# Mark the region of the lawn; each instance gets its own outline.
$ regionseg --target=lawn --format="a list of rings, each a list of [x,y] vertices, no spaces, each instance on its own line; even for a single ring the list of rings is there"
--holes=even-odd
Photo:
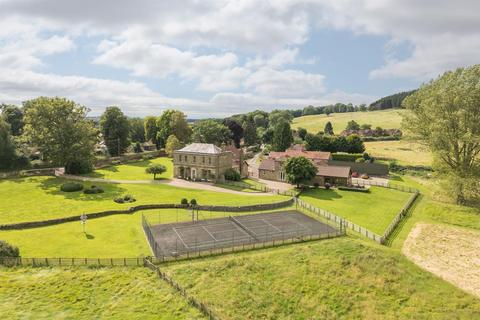
[[[285,200],[284,196],[263,196],[251,197],[247,195],[235,195],[224,193],[192,189],[179,188],[161,184],[150,185],[146,184],[109,184],[95,183],[106,191],[101,194],[87,195],[82,192],[67,193],[60,191],[60,186],[65,180],[53,177],[32,177],[6,180],[0,180],[0,224],[30,221],[43,220],[85,213],[116,209],[126,209],[134,205],[168,203],[179,203],[182,198],[195,199],[201,204],[236,205],[248,205],[262,203],[268,203]],[[138,200],[134,203],[116,204],[113,198],[131,193]],[[93,183],[85,183],[85,186],[89,186]]]
[[[382,235],[391,222],[394,217],[400,210],[408,200],[412,194],[391,189],[376,187],[371,187],[369,193],[346,191],[335,189],[326,190],[324,189],[313,189],[307,190],[300,195],[301,199],[318,207],[336,214],[347,219],[376,233]]]
[[[86,224],[86,233],[84,233],[80,222],[72,222],[51,226],[31,229],[0,231],[0,238],[18,247],[23,257],[63,257],[106,258],[142,257],[152,255],[143,231],[141,223],[141,215],[145,215],[150,223],[170,223],[180,221],[191,221],[191,213],[184,209],[164,209],[139,212],[130,215],[117,215],[88,220]],[[199,215],[200,219],[207,219],[225,217],[233,213],[200,211]],[[254,212],[235,213],[238,214],[251,214]]]
[[[208,305],[224,319],[472,319],[480,317],[480,300],[460,290],[416,266],[397,252],[367,241],[350,237],[280,247],[273,249],[180,262],[162,267],[191,293]]]
[[[416,165],[431,166],[432,162],[432,155],[426,147],[416,142],[407,140],[400,140],[398,141],[384,141],[364,142],[366,150],[371,156],[378,157],[389,158],[398,160],[398,163],[402,165]]]
[[[167,284],[159,280],[154,273],[145,268],[80,268],[26,268],[0,269],[0,312],[4,319],[141,319],[203,319],[202,315],[194,308],[188,305],[186,301]]]
[[[173,163],[171,158],[162,157],[154,159],[130,162],[126,164],[111,166],[96,170],[90,174],[86,174],[86,176],[105,179],[116,180],[153,180],[153,175],[145,173],[145,169],[149,166],[153,164],[159,164],[163,165],[167,168],[166,172],[160,175],[157,175],[157,179],[171,179],[173,176]]]
[[[325,124],[329,121],[332,123],[335,134],[338,134],[345,129],[349,121],[354,120],[361,125],[364,124],[371,124],[373,128],[379,126],[385,129],[400,128],[402,119],[401,114],[405,111],[400,109],[391,109],[382,111],[362,112],[334,113],[329,115],[328,118],[325,114],[299,117],[293,119],[292,128],[296,129],[300,127],[307,129],[307,131],[314,134],[320,131],[324,131]]]
[[[264,188],[266,184],[263,184],[254,180],[250,179],[243,179],[238,183],[242,183],[246,185],[245,189],[244,187],[226,183],[217,183],[216,186],[232,190],[244,192],[263,192],[258,190],[256,190],[259,188]],[[256,189],[252,189],[256,187]]]

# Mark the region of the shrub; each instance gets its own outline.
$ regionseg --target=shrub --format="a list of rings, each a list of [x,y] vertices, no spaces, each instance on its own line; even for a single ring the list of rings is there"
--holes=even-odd
[[[133,147],[133,151],[136,153],[140,153],[144,151],[143,150],[140,143],[138,142],[136,142]]]
[[[184,205],[188,205],[189,201],[188,203],[188,199],[184,198],[181,199],[181,204]]]
[[[319,187],[319,183],[315,182],[317,183],[314,183],[314,187],[317,188]]]
[[[191,199],[190,204],[192,206],[196,206],[197,204],[197,203],[196,199]]]
[[[83,185],[81,183],[73,182],[69,182],[62,184],[60,188],[62,192],[75,192],[80,191],[83,189]]]
[[[232,168],[230,168],[226,170],[224,174],[226,180],[235,181],[240,181],[241,179],[240,173],[236,170]]]
[[[136,199],[131,195],[124,195],[126,196],[114,198],[114,202],[121,204],[124,203],[131,203],[136,201]]]
[[[119,160],[112,160],[111,163],[111,165],[117,165],[121,164],[121,161]]]
[[[0,240],[0,257],[19,257],[19,249],[16,247],[11,245],[4,241]]]
[[[91,187],[84,190],[84,193],[87,194],[96,194],[103,193],[104,191],[103,189],[97,186],[93,185]]]
[[[66,164],[65,168],[65,172],[69,174],[83,174],[91,172],[93,170],[93,166],[91,162],[87,161],[75,160]]]
[[[357,163],[365,163],[366,160],[363,158],[359,158],[354,161]]]
[[[359,187],[351,187],[339,186],[338,189],[340,190],[347,191],[360,192],[369,193],[370,191],[370,189]]]

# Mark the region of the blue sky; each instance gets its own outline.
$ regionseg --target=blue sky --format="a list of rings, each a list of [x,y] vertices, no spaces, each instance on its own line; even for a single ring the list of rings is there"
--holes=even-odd
[[[369,103],[382,96],[414,88],[448,70],[477,63],[480,46],[480,4],[476,1],[443,1],[345,0],[333,2],[324,0],[244,1],[214,0],[197,1],[180,0],[175,3],[151,0],[131,1],[124,0],[110,1],[0,0],[0,102],[16,103],[42,95],[67,97],[91,108],[91,115],[101,114],[106,106],[118,105],[130,116],[156,115],[168,108],[179,108],[192,118],[222,116],[256,109],[297,108],[309,105],[321,105],[338,102]]]

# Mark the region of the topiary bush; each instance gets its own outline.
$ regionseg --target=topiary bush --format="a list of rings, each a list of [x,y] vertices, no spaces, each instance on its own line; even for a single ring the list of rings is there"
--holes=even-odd
[[[226,170],[224,174],[226,180],[233,181],[240,181],[241,179],[240,173],[236,170],[232,168],[230,168]]]
[[[121,204],[124,203],[131,203],[136,201],[136,199],[131,195],[124,195],[126,196],[114,198],[114,202]]]
[[[197,204],[197,203],[196,199],[191,199],[190,204],[192,206],[196,206]]]
[[[97,194],[102,193],[105,191],[102,188],[94,185],[91,186],[91,187],[84,190],[84,193],[87,194]]]
[[[13,246],[2,240],[0,240],[0,257],[19,257],[19,250],[17,247]]]
[[[184,198],[181,199],[181,204],[184,205],[188,205],[189,204],[188,199]]]
[[[73,182],[68,182],[63,184],[62,184],[60,188],[62,192],[75,192],[83,190],[83,186],[81,183]]]

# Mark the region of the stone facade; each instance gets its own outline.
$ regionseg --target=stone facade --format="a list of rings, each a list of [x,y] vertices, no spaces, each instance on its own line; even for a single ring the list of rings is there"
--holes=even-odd
[[[174,177],[186,179],[195,181],[200,180],[215,181],[223,181],[225,171],[233,167],[233,154],[229,151],[224,151],[217,147],[211,144],[194,143],[182,149],[174,151],[173,155]]]

